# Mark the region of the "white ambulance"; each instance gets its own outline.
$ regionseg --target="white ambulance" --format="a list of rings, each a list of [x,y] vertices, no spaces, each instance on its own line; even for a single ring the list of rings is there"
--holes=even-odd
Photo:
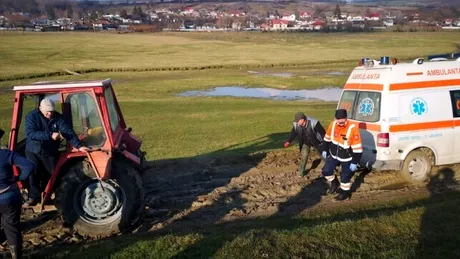
[[[382,57],[379,61],[368,59],[363,59],[359,66],[353,70],[345,85],[337,108],[347,108],[349,120],[359,125],[363,146],[363,154],[360,164],[364,167],[380,170],[400,170],[406,180],[414,182],[422,182],[428,179],[432,165],[439,165],[460,163],[460,59],[457,53],[452,60],[438,57],[426,60],[419,58],[410,63],[398,63],[396,59],[391,60],[387,57]]]

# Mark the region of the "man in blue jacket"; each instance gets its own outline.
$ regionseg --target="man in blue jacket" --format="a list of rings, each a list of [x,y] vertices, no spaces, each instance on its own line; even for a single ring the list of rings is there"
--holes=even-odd
[[[34,169],[34,164],[25,158],[14,152],[12,152],[6,149],[0,149],[0,205],[1,223],[10,247],[12,258],[22,258],[22,236],[20,228],[20,219],[22,200],[19,188],[16,183],[18,180],[23,181],[27,179]],[[14,176],[13,169],[13,165],[19,167],[21,172],[19,177]],[[0,138],[3,136],[4,132],[0,129]]]
[[[88,151],[87,147],[82,146],[77,136],[69,124],[66,122],[61,114],[55,111],[55,105],[53,101],[45,97],[40,103],[39,108],[32,111],[26,115],[25,119],[26,143],[26,149],[25,154],[27,158],[35,164],[36,170],[29,178],[28,199],[23,206],[27,207],[36,205],[40,200],[40,194],[43,188],[40,187],[41,180],[46,183],[54,170],[59,154],[58,150],[60,144],[60,140],[64,138],[80,151]]]

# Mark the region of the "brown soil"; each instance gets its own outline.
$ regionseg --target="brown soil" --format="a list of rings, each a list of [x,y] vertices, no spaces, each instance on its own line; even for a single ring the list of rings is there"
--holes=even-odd
[[[134,232],[182,230],[197,227],[201,228],[225,222],[280,216],[287,216],[332,211],[343,208],[360,207],[370,203],[384,203],[402,199],[411,200],[427,197],[431,194],[425,184],[414,185],[403,182],[397,172],[357,172],[353,179],[353,194],[350,200],[339,202],[334,201],[334,195],[326,195],[324,183],[320,180],[322,161],[314,156],[306,168],[314,167],[302,178],[298,172],[298,152],[294,150],[256,154],[249,157],[235,157],[182,159],[154,162],[149,170],[143,173],[144,186],[146,190],[146,208],[142,223]],[[25,253],[38,251],[46,247],[92,241],[75,233],[64,225],[58,214],[54,211],[37,214],[25,209],[22,216]],[[445,169],[433,168],[434,175],[441,170],[459,171],[459,164]],[[0,251],[7,251],[8,246],[5,240],[0,247]],[[439,186],[440,190],[447,188],[456,188],[456,186]],[[454,179],[460,179],[460,173],[454,173]]]

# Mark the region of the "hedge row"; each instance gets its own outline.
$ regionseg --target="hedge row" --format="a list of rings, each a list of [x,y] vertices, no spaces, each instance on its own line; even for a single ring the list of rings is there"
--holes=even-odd
[[[72,71],[72,72],[80,74],[84,74],[102,72],[137,72],[160,71],[175,71],[198,70],[206,70],[229,69],[248,69],[265,68],[300,67],[307,67],[320,65],[356,63],[357,64],[358,60],[330,60],[326,61],[303,63],[290,63],[268,64],[240,64],[218,65],[199,66],[191,67],[167,67],[145,68],[94,68]],[[50,77],[57,76],[68,75],[69,73],[65,71],[56,71],[54,72],[47,72],[43,73],[31,74],[18,75],[7,77],[0,77],[0,81],[9,81],[29,79]],[[411,57],[402,57],[402,59],[411,59]]]

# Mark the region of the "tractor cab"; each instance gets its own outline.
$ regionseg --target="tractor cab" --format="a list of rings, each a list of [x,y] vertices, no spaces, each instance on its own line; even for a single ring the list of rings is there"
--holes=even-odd
[[[106,150],[115,149],[126,149],[132,153],[136,153],[140,146],[140,142],[133,135],[129,134],[130,129],[127,129],[111,84],[111,79],[103,81],[63,82],[42,82],[31,85],[21,86],[16,86],[12,89],[16,92],[12,126],[9,144],[10,148],[21,153],[24,152],[26,139],[24,123],[25,116],[34,109],[38,109],[39,104],[42,99],[48,98],[54,101],[56,105],[56,111],[62,114],[65,118],[71,124],[74,131],[78,136],[83,145],[95,149],[102,149]],[[70,145],[66,145],[65,140],[60,149],[63,154],[75,152]],[[128,157],[136,163],[140,163],[139,159],[133,156]]]
[[[143,167],[145,153],[140,150],[141,141],[131,134],[131,128],[127,128],[110,79],[100,81],[44,82],[13,87],[15,94],[14,105],[9,143],[9,149],[24,155],[27,137],[25,131],[25,116],[30,112],[38,108],[41,100],[47,97],[55,102],[55,112],[61,113],[85,147],[91,148],[88,152],[80,152],[64,140],[60,142],[59,157],[55,169],[48,181],[42,194],[41,209],[50,202],[53,192],[58,210],[63,214],[64,220],[71,223],[82,234],[93,236],[102,236],[118,232],[128,227],[138,215],[139,206],[143,203],[142,187],[139,172]],[[137,199],[137,202],[129,200],[129,198]]]

